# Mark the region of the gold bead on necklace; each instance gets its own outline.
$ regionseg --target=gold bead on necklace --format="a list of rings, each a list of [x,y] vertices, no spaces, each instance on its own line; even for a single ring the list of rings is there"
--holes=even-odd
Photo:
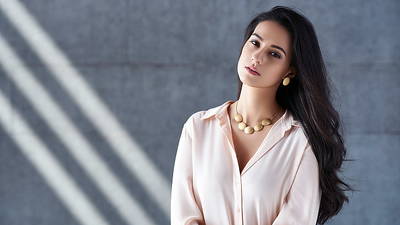
[[[257,125],[253,127],[246,124],[243,120],[243,119],[242,115],[237,112],[237,108],[238,102],[236,102],[236,113],[234,117],[234,119],[237,123],[238,121],[238,128],[242,131],[243,131],[247,134],[253,134],[255,130],[256,131],[260,131],[265,127],[263,126],[268,126],[272,124],[273,124],[273,120],[276,116],[278,112],[275,113],[272,117],[273,118],[267,118],[260,121]]]

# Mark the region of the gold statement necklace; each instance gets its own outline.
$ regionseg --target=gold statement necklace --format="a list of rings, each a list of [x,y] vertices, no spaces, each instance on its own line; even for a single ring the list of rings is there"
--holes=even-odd
[[[253,134],[255,130],[256,131],[260,131],[265,127],[263,126],[268,126],[273,124],[273,121],[277,115],[279,113],[277,112],[272,116],[272,118],[267,118],[260,121],[257,125],[253,127],[248,125],[244,122],[243,123],[243,119],[242,115],[237,112],[237,108],[238,102],[236,102],[236,116],[235,114],[234,119],[237,123],[238,121],[238,128],[243,131],[247,134]]]

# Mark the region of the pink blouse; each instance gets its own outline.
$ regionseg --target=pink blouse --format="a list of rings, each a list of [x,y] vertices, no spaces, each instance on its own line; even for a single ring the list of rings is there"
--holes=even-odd
[[[318,163],[304,132],[301,123],[293,119],[292,114],[287,110],[272,126],[259,148],[240,173],[233,142],[227,106],[235,101],[229,100],[222,104],[209,110],[199,111],[191,115],[184,124],[181,133],[175,159],[172,182],[171,201],[171,225],[178,225],[288,225],[312,225],[316,224],[321,198],[321,190],[319,186],[319,178]]]

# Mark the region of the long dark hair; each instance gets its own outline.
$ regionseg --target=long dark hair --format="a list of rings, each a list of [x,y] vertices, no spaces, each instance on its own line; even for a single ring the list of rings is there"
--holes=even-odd
[[[350,201],[343,191],[354,191],[351,187],[339,178],[337,173],[341,171],[342,161],[353,161],[346,158],[346,149],[342,135],[343,129],[339,130],[341,123],[339,114],[334,108],[331,102],[330,80],[328,80],[327,73],[314,29],[310,21],[303,15],[291,8],[283,6],[275,6],[269,11],[260,13],[254,17],[246,28],[241,50],[239,56],[240,57],[244,45],[260,22],[268,20],[276,22],[284,27],[289,33],[292,40],[293,52],[290,65],[295,67],[296,72],[296,76],[290,80],[290,84],[287,86],[280,85],[277,90],[276,99],[278,104],[292,113],[294,118],[301,122],[319,165],[320,183],[322,194],[317,223],[323,224],[329,219],[337,214],[342,209],[344,202]],[[237,98],[239,100],[242,84],[238,76],[238,89]]]

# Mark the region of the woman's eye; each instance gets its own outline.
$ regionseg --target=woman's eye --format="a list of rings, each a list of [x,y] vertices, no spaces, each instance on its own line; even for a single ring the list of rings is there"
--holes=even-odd
[[[251,44],[258,46],[258,42],[253,40],[249,42],[253,43]]]
[[[272,54],[271,53],[272,56],[277,58],[281,58],[280,54],[275,52],[271,52]],[[258,46],[258,41],[254,40],[252,40],[249,42],[256,46]]]
[[[272,53],[274,57],[281,58],[280,54],[279,54],[275,52],[270,52]]]

